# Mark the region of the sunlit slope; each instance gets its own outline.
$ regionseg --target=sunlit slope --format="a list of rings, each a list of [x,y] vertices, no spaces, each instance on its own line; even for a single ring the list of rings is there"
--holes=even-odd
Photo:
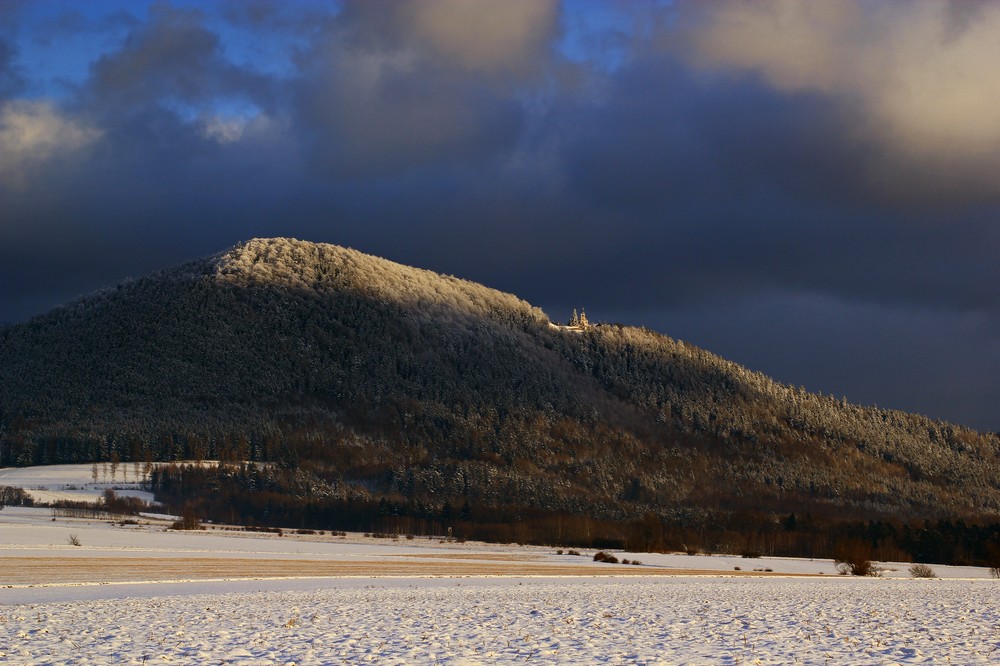
[[[337,246],[282,239],[257,239],[217,255],[114,287],[0,332],[0,457],[4,464],[86,461],[95,458],[252,457],[302,465],[333,484],[370,494],[389,493],[441,503],[444,499],[616,516],[721,510],[884,512],[897,515],[994,514],[1000,512],[998,438],[921,417],[857,406],[783,385],[701,350],[647,330],[606,324],[575,331],[551,327],[544,313],[515,297],[474,283],[390,262]]]

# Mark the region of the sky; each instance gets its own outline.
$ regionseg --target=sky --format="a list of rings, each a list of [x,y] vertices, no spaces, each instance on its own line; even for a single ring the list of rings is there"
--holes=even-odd
[[[559,321],[583,307],[591,320],[641,325],[698,345],[784,382],[856,402],[917,412],[983,429],[1000,430],[1000,86],[1000,2],[927,1],[590,2],[582,0],[369,0],[354,2],[232,0],[0,0],[0,321],[20,322],[97,288],[222,250],[248,238],[282,236],[337,244],[513,292]]]

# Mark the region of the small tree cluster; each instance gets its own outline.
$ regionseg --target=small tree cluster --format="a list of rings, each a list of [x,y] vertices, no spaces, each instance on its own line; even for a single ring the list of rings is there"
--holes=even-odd
[[[106,489],[103,495],[103,503],[107,511],[114,514],[137,515],[142,511],[148,511],[152,507],[146,502],[136,497],[118,496],[113,489]]]
[[[33,506],[34,502],[30,495],[22,488],[10,486],[0,486],[0,510],[5,506]]]

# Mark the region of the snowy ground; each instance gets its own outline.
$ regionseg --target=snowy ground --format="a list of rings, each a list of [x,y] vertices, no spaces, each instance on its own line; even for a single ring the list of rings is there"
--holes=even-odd
[[[140,485],[143,475],[142,468],[131,463],[122,463],[115,466],[106,463],[96,465],[96,480],[94,465],[57,465],[22,468],[0,468],[0,485],[25,488],[36,502],[53,502],[63,500],[92,502],[103,495],[106,489],[114,489],[117,495],[138,497],[146,501],[152,501],[152,494],[141,490]]]
[[[837,576],[829,560],[616,553],[619,557],[642,560],[643,566],[595,564],[589,556],[558,555],[554,549],[477,543],[444,543],[435,539],[375,539],[357,535],[275,535],[212,529],[199,532],[174,532],[162,521],[144,519],[137,526],[51,516],[51,510],[7,507],[0,512],[0,664],[142,664],[146,663],[313,664],[372,662],[389,664],[600,663],[866,663],[1000,663],[1000,605],[995,600],[1000,581],[991,580],[987,569],[933,566],[942,580],[909,579],[908,564],[886,564],[888,579],[860,579]],[[79,486],[82,470],[0,471],[0,484],[22,483],[55,492],[58,484]],[[755,569],[772,569],[771,576],[745,575]]]
[[[0,662],[20,664],[143,664],[147,663],[302,664],[378,663],[383,664],[609,663],[648,664],[708,663],[713,664],[871,664],[924,663],[987,664],[1000,662],[1000,616],[994,596],[996,586],[988,581],[921,581],[829,578],[635,578],[621,579],[591,578],[547,579],[485,578],[324,579],[288,581],[283,584],[245,581],[234,586],[246,591],[172,596],[163,588],[134,597],[0,606]]]

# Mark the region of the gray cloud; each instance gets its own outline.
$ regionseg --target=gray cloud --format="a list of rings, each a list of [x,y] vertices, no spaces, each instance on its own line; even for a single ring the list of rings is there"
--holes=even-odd
[[[15,68],[14,63],[16,52],[13,46],[0,37],[0,99],[3,99],[19,92],[23,87],[23,80],[20,74]]]
[[[23,72],[17,62],[18,50],[13,41],[16,35],[20,21],[19,15],[24,3],[11,1],[7,3],[0,3],[0,102],[8,97],[22,92],[25,84]]]
[[[349,4],[297,61],[303,73],[296,87],[302,129],[315,144],[315,162],[341,177],[404,171],[426,164],[479,161],[510,151],[523,131],[526,110],[517,95],[518,86],[533,82],[550,58],[551,44],[558,27],[554,2],[519,1],[502,3],[468,2],[370,2]]]
[[[275,106],[272,81],[244,67],[232,64],[224,56],[220,37],[206,26],[204,16],[200,11],[153,4],[149,22],[134,27],[121,50],[101,57],[92,64],[91,76],[86,89],[90,104],[105,113],[127,114],[136,108],[151,105],[188,104],[195,109],[215,100],[238,100],[272,112]]]
[[[436,66],[489,76],[512,75],[519,78],[535,73],[544,65],[552,49],[552,42],[558,30],[558,3],[552,0],[510,0],[501,4],[484,0],[444,0],[430,4],[419,0],[374,0],[370,2],[347,3],[338,21],[366,51],[403,51],[433,62]]]

